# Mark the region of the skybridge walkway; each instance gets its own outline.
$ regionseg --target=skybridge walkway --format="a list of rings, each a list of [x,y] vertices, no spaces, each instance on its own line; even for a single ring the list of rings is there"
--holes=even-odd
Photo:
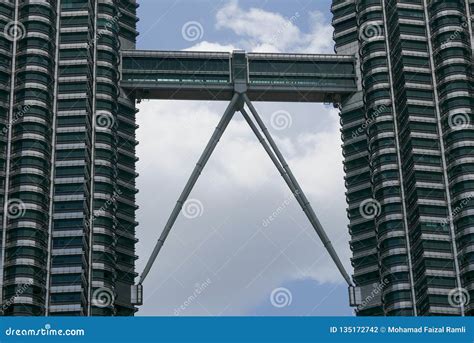
[[[351,56],[331,55],[248,53],[236,50],[232,53],[218,52],[154,51],[127,50],[122,53],[122,71],[121,88],[133,93],[137,99],[214,100],[232,100],[236,78],[244,78],[247,85],[247,93],[251,101],[319,102],[340,102],[344,97],[354,93],[356,89],[355,58]]]
[[[272,136],[265,125],[253,103],[259,101],[314,102],[339,103],[356,92],[355,58],[351,56],[293,54],[276,54],[248,53],[238,50],[231,53],[205,52],[143,51],[123,51],[122,56],[121,88],[138,99],[227,100],[229,103],[215,130],[203,151],[180,195],[157,241],[137,284],[132,286],[131,291],[132,304],[141,305],[143,301],[143,284],[201,173],[235,113],[240,112],[293,194],[341,274],[349,286],[350,303],[355,306],[361,303],[362,291],[360,287],[355,287],[351,279],[309,202]]]

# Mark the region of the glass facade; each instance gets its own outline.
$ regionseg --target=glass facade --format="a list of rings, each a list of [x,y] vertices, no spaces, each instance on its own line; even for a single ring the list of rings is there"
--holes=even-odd
[[[473,157],[474,136],[472,55],[473,51],[472,14],[474,10],[474,2],[467,0],[335,0],[332,5],[334,33],[337,53],[357,55],[360,74],[359,92],[341,106],[341,116],[344,162],[346,178],[349,225],[353,255],[354,280],[357,285],[370,290],[380,285],[381,292],[356,311],[360,315],[474,315],[473,300],[456,303],[455,296],[461,294],[465,300],[474,299],[474,216],[470,180],[474,178]]]
[[[130,285],[134,284],[135,239],[135,176],[135,128],[135,101],[119,89],[120,49],[135,49],[137,4],[132,0],[58,0],[46,1],[2,0],[0,4],[0,28],[5,34],[1,36],[0,103],[0,118],[3,130],[0,139],[0,168],[2,215],[1,273],[3,310],[5,315],[131,315],[137,310],[130,304]]]
[[[136,49],[136,0],[0,0],[0,139],[0,297],[4,315],[133,315],[137,309],[131,304],[130,289],[136,276],[135,269],[135,213],[136,113],[134,91],[117,86],[137,79],[143,83],[170,82],[215,85],[219,91],[230,84],[229,58],[225,56],[203,62],[185,59],[179,62],[153,55],[124,60],[122,81],[121,51]],[[473,315],[473,302],[455,303],[458,291],[467,298],[474,299],[474,129],[472,82],[473,39],[472,16],[474,8],[473,0],[334,0],[332,7],[336,54],[356,56],[357,91],[340,105],[341,126],[354,282],[372,296],[357,308],[358,315]],[[328,92],[353,91],[353,58],[340,56],[317,64],[302,57],[288,62],[281,56],[249,54],[249,87],[270,85],[321,87]],[[199,77],[182,76],[183,72],[195,69],[196,64],[203,68]],[[325,98],[324,90],[318,92],[317,102]],[[154,71],[168,65],[169,73]],[[340,68],[331,69],[336,60]]]

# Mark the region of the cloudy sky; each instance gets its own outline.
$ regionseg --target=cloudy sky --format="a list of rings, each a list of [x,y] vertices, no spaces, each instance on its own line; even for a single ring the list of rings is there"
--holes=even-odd
[[[139,315],[351,315],[352,311],[347,305],[347,288],[311,226],[273,165],[241,116],[237,113],[212,156],[190,197],[194,206],[187,206],[188,212],[180,215],[145,283],[145,303],[140,310]],[[236,48],[259,52],[333,53],[330,0],[140,0],[138,49],[229,51]],[[226,106],[225,102],[172,101],[142,101],[138,106],[139,173],[138,216],[138,272],[142,269],[184,185]],[[256,106],[295,173],[346,267],[350,270],[347,224],[338,113],[332,106],[317,104],[257,103]]]

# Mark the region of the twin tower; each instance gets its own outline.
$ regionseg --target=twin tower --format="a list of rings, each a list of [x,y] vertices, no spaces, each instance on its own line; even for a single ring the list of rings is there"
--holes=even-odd
[[[348,282],[356,284],[358,315],[473,315],[474,288],[474,148],[472,76],[474,3],[468,0],[435,1],[421,0],[334,0],[332,6],[336,55],[324,55],[143,51],[135,50],[137,3],[132,0],[58,0],[29,2],[13,0],[0,2],[0,119],[2,134],[0,138],[0,295],[3,315],[133,315],[137,309],[130,290],[137,280],[135,247],[137,223],[135,219],[136,101],[142,99],[198,99],[231,101],[236,92],[247,94],[234,104],[237,111],[258,101],[316,102],[334,103],[340,109],[345,177],[354,272]],[[296,181],[291,179],[291,173],[285,172],[302,207],[306,205]],[[259,137],[266,140],[281,168],[286,170],[265,131]]]

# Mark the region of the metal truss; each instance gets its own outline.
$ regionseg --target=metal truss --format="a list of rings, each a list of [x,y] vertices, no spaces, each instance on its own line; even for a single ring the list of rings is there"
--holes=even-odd
[[[263,122],[256,109],[246,93],[245,82],[235,85],[234,94],[198,161],[174,207],[141,275],[137,285],[132,286],[132,302],[136,305],[141,305],[143,301],[143,284],[152,267],[182,208],[219,141],[235,113],[239,110],[279,172],[313,227],[336,266],[348,285],[351,304],[356,305],[361,301],[360,289],[354,286],[349,276],[307,198],[282,154],[278,148],[273,138]],[[254,119],[249,116],[245,108],[246,104]]]

